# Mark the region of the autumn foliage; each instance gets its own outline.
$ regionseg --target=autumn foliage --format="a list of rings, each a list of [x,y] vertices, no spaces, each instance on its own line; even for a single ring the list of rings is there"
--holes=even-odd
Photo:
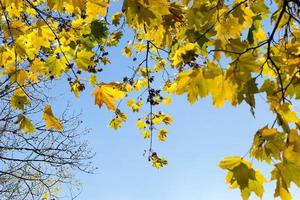
[[[149,108],[149,113],[138,118],[136,125],[144,138],[149,140],[148,157],[155,168],[162,168],[168,161],[153,150],[152,140],[166,141],[169,133],[166,127],[172,123],[172,116],[157,109],[157,105],[170,105],[173,95],[187,95],[187,100],[192,104],[210,95],[214,107],[221,107],[228,103],[235,107],[244,102],[249,105],[250,113],[255,117],[256,96],[262,96],[274,117],[274,123],[264,126],[254,134],[253,144],[248,155],[225,158],[218,166],[227,171],[226,181],[231,187],[240,189],[242,198],[247,200],[252,193],[262,198],[264,191],[264,185],[267,181],[263,174],[254,168],[250,162],[246,160],[246,156],[273,166],[270,179],[276,182],[274,196],[286,200],[292,199],[289,189],[292,183],[300,187],[300,119],[293,105],[300,97],[300,47],[299,12],[300,2],[296,0],[235,0],[231,1],[215,0],[180,0],[176,1],[164,0],[125,0],[119,3],[107,0],[0,0],[1,12],[0,64],[2,67],[0,73],[1,98],[9,97],[10,108],[20,112],[17,116],[19,129],[22,134],[35,134],[34,120],[21,112],[32,107],[33,96],[27,92],[30,87],[41,84],[45,81],[67,80],[74,97],[80,98],[80,93],[87,87],[93,87],[95,104],[101,108],[105,107],[112,112],[115,117],[108,123],[112,129],[119,129],[128,118],[122,110],[126,105],[137,114],[143,106]],[[102,82],[101,71],[109,69],[104,66],[113,62],[109,56],[108,47],[118,46],[122,36],[133,30],[133,38],[123,49],[124,59],[131,58],[134,66],[132,75],[124,75],[123,80],[112,80],[108,82]],[[58,117],[54,114],[50,105],[46,103],[43,107],[42,119],[47,130],[63,131],[64,127]],[[122,3],[122,9],[114,13],[112,8]],[[5,87],[7,83],[15,86],[13,90]],[[164,86],[158,89],[157,83]]]

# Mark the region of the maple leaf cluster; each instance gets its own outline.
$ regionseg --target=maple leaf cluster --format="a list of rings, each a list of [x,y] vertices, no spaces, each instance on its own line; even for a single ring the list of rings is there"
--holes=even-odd
[[[275,13],[264,0],[235,0],[227,2],[218,0],[180,0],[176,1],[160,0],[123,0],[121,11],[110,13],[110,8],[118,3],[105,0],[68,0],[64,1],[48,0],[0,0],[2,18],[1,22],[0,75],[0,83],[3,91],[10,99],[10,108],[19,111],[17,123],[24,134],[35,132],[34,120],[21,112],[32,106],[30,88],[41,83],[45,80],[67,80],[71,91],[78,99],[87,86],[94,88],[93,96],[97,105],[101,108],[105,105],[114,115],[109,124],[112,129],[118,129],[128,120],[122,104],[127,98],[127,105],[132,112],[140,114],[135,124],[141,132],[143,138],[149,140],[148,157],[154,167],[160,168],[167,164],[165,158],[159,156],[152,145],[155,138],[161,142],[166,141],[170,132],[165,127],[173,122],[172,117],[162,111],[163,107],[169,105],[174,96],[187,94],[187,100],[192,104],[210,95],[214,107],[221,107],[228,103],[235,107],[245,102],[249,106],[251,113],[255,117],[256,97],[261,96],[269,107],[274,116],[274,123],[266,125],[254,135],[253,144],[247,155],[274,167],[271,179],[277,183],[274,196],[287,200],[292,199],[289,190],[291,182],[299,186],[300,162],[300,138],[299,134],[300,124],[298,113],[292,106],[300,97],[300,79],[299,2],[295,0],[274,0]],[[239,188],[243,199],[248,199],[252,192],[261,198],[266,178],[243,157],[229,157],[220,162],[220,167],[228,171],[226,182],[233,188]],[[133,30],[133,37],[122,50],[124,56],[133,60],[133,74],[125,75],[123,80],[112,80],[108,82],[102,82],[101,71],[110,70],[104,66],[111,63],[108,49],[113,46],[118,46],[121,39],[129,30]],[[60,131],[64,128],[58,118],[54,116],[51,105],[44,105],[42,117],[46,129]],[[11,85],[15,85],[14,90],[8,90]]]

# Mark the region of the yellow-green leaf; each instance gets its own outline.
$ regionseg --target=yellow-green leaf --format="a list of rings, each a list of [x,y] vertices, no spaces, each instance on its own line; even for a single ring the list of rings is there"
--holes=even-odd
[[[52,128],[58,131],[62,131],[63,129],[63,127],[59,119],[56,118],[53,114],[52,109],[50,105],[46,105],[44,108],[44,112],[42,117],[46,124],[46,129],[52,129]]]
[[[125,93],[124,90],[121,89],[121,85],[116,83],[107,83],[109,84],[101,83],[103,84],[99,84],[98,88],[94,90],[93,94],[92,94],[95,98],[95,104],[96,104],[101,108],[102,105],[105,104],[109,110],[115,111],[117,107],[116,106],[115,101],[121,100],[121,99],[125,97]]]

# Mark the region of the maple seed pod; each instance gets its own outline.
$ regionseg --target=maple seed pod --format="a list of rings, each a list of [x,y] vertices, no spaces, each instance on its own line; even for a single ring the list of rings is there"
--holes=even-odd
[[[86,17],[86,13],[83,11],[82,10],[81,17],[83,19],[87,18]]]
[[[123,80],[124,83],[127,83],[128,81],[128,77],[124,77]]]
[[[134,80],[132,78],[129,80],[129,84],[132,85],[134,84]]]
[[[151,159],[157,159],[158,157],[156,152],[153,152],[151,155]]]
[[[152,99],[151,98],[150,103],[151,105],[155,105],[155,101]]]
[[[70,26],[66,25],[65,28],[65,29],[67,33],[70,29]]]
[[[78,90],[81,91],[85,90],[85,85],[82,83],[80,83],[79,87],[78,85]]]
[[[102,56],[106,56],[110,54],[108,52],[104,52],[103,54],[102,52]]]
[[[94,66],[88,66],[88,72],[93,73],[97,73],[96,67]]]
[[[151,83],[154,81],[154,77],[150,77],[149,80],[150,84]]]
[[[67,67],[70,69],[75,65],[72,63],[69,64],[67,64]]]

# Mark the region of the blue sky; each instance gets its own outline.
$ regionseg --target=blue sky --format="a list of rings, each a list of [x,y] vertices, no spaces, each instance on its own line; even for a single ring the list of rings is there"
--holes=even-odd
[[[169,127],[170,133],[166,142],[162,143],[155,140],[153,149],[168,159],[169,165],[160,170],[154,169],[142,154],[149,145],[149,141],[144,140],[135,126],[135,122],[140,115],[133,114],[128,109],[124,109],[128,114],[128,121],[121,130],[115,131],[109,128],[107,124],[114,115],[105,108],[98,109],[91,95],[92,89],[87,89],[78,101],[69,93],[64,92],[69,89],[59,86],[55,94],[64,94],[54,102],[57,112],[65,106],[67,101],[71,103],[73,110],[82,111],[82,117],[84,126],[92,130],[86,138],[96,155],[93,159],[93,165],[99,168],[93,175],[78,173],[77,176],[81,181],[83,189],[78,199],[83,200],[180,200],[236,200],[240,199],[240,194],[238,190],[230,190],[225,183],[226,172],[217,167],[218,162],[227,156],[243,155],[249,150],[254,135],[257,130],[273,122],[274,118],[270,113],[262,97],[258,95],[257,99],[256,119],[252,116],[249,107],[245,104],[235,107],[226,104],[224,108],[213,108],[210,98],[203,99],[192,106],[187,101],[185,96],[175,97],[170,107],[164,107],[163,111],[172,115],[174,120],[173,125]],[[130,75],[130,67],[133,63],[121,55],[122,48],[130,38],[124,38],[119,48],[109,49],[112,65],[104,68],[104,72],[99,75],[99,81],[109,81],[122,80],[123,76]],[[266,184],[266,193],[263,199],[273,199],[274,183]],[[271,168],[264,164],[253,162],[255,167],[262,170],[267,176]],[[292,189],[296,199],[300,199],[300,190]],[[253,195],[250,199],[259,199]]]

